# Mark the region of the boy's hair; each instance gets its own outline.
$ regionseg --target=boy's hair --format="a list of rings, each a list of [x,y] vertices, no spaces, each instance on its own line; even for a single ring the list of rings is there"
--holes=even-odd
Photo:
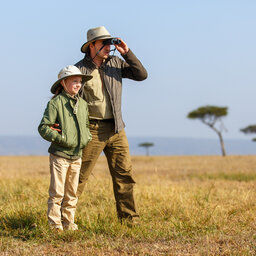
[[[53,98],[52,96],[52,100],[54,98],[62,92],[63,88],[62,86],[58,86],[55,92]]]

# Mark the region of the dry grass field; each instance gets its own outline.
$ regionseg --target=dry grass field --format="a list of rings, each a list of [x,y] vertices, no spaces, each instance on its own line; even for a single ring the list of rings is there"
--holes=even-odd
[[[79,228],[78,232],[70,231],[57,234],[51,233],[48,228],[46,215],[49,179],[48,157],[26,156],[22,157],[10,156],[0,156],[0,255],[129,255],[256,255],[256,156],[160,156],[148,157],[136,156],[132,157],[135,178],[137,182],[135,189],[135,194],[140,220],[139,226],[131,228],[121,224],[117,221],[111,181],[104,156],[100,158],[83,194],[79,200],[76,218]]]

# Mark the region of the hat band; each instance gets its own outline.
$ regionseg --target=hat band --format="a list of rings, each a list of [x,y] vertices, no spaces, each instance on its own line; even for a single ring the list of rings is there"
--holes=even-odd
[[[94,41],[99,39],[103,37],[111,37],[111,35],[103,35],[96,37],[88,41]]]

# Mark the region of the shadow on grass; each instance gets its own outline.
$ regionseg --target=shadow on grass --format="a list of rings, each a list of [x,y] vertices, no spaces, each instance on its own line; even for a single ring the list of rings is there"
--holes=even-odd
[[[17,212],[9,214],[5,216],[1,216],[0,221],[0,235],[8,237],[12,236],[12,237],[20,239],[24,241],[40,236],[41,232],[41,231],[37,229],[38,223],[37,224],[38,218],[38,213],[34,212],[18,211]]]
[[[35,216],[31,215],[27,215],[23,216],[19,215],[11,215],[13,216],[8,216],[3,218],[0,225],[1,227],[2,228],[10,230],[11,229],[29,229],[33,228],[36,224],[35,223]]]
[[[48,243],[54,246],[58,246],[58,242],[64,242],[69,243],[86,240],[90,239],[93,235],[98,234],[105,235],[109,236],[113,227],[112,225],[108,224],[108,222],[98,219],[89,227],[88,223],[81,223],[81,221],[78,221],[79,227],[80,226],[78,231],[65,231],[60,233],[51,231],[48,226],[47,221],[46,214],[44,217],[44,213],[40,211],[35,211],[21,210],[0,216],[0,236],[10,238],[10,237],[27,242],[25,241],[30,241],[34,240],[40,243]],[[111,235],[115,236],[117,232],[115,229]]]

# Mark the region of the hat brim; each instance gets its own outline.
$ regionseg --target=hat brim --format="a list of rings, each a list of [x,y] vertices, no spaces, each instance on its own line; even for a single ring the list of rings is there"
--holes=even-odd
[[[87,42],[82,45],[81,50],[82,53],[86,53],[87,50],[90,43],[92,43],[98,40],[108,39],[112,39],[117,37],[112,37],[108,35],[104,36],[100,36],[96,38],[94,38],[94,39]]]
[[[59,79],[52,85],[51,89],[51,93],[55,94],[56,91],[59,86],[62,86],[60,82],[62,82],[60,81],[69,77],[76,76],[81,76],[82,78],[82,83],[84,83],[89,80],[93,77],[92,75],[76,74],[68,76],[67,76],[63,78]]]

